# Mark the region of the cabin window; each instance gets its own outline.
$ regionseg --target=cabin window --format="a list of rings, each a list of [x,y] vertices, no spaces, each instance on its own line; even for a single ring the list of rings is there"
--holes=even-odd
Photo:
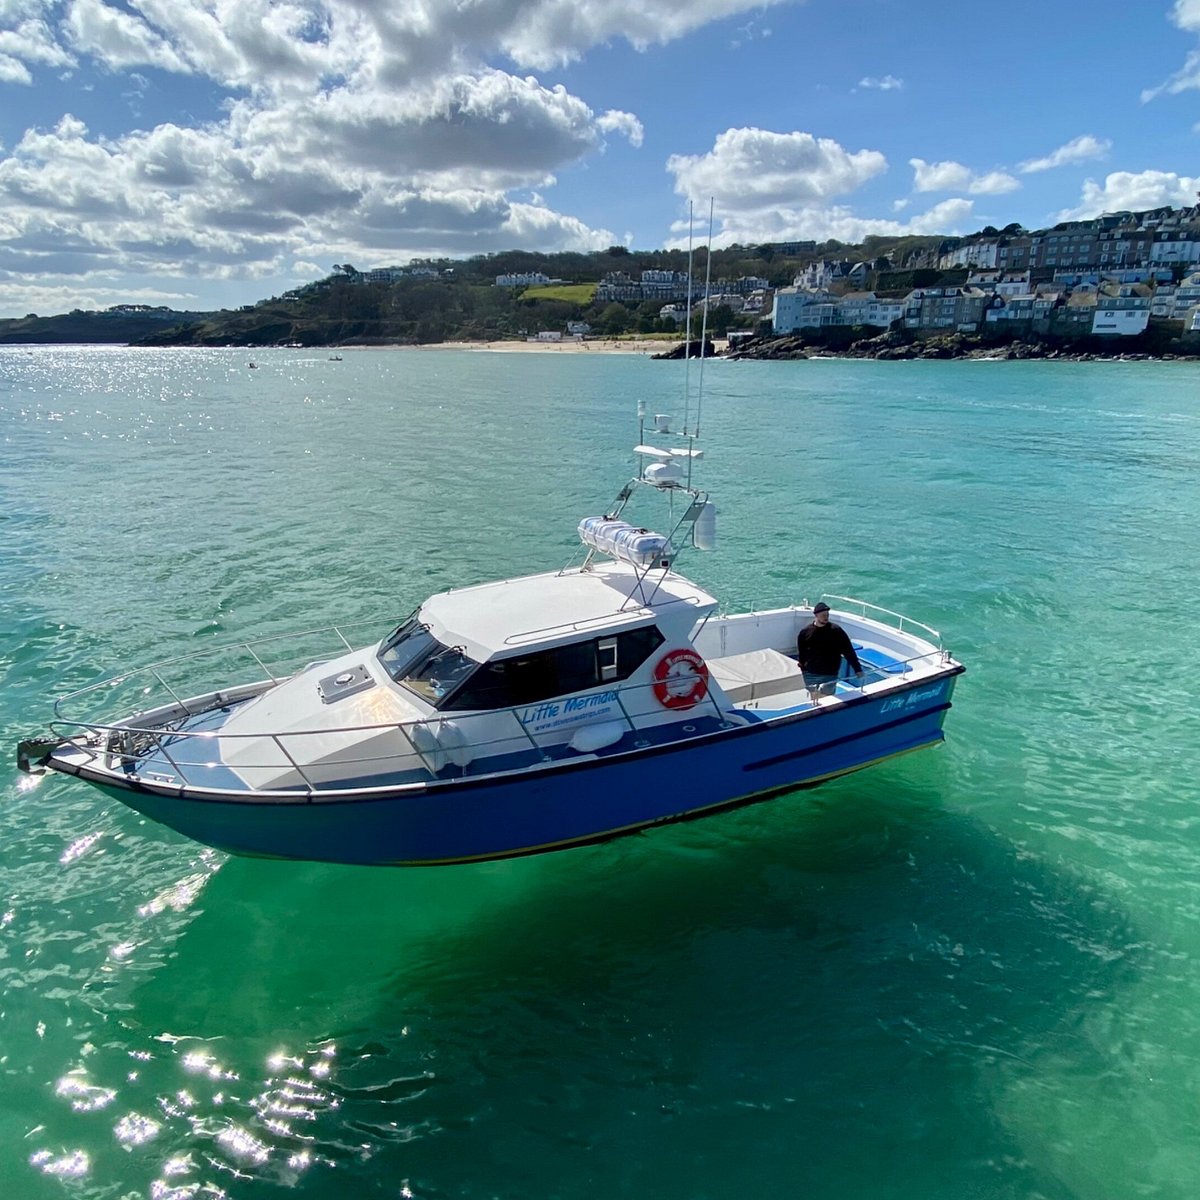
[[[484,664],[438,706],[447,711],[490,710],[520,706],[559,696],[567,695],[628,678],[664,640],[657,627],[649,626],[603,638],[574,643],[527,655],[510,657]]]
[[[602,639],[597,646],[597,664],[600,681],[608,681],[616,678],[618,669],[618,644],[616,638]]]

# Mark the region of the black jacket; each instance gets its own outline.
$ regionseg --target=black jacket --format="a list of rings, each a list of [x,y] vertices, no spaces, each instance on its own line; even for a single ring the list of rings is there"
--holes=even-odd
[[[801,668],[806,674],[835,676],[839,674],[843,657],[855,673],[862,672],[862,667],[849,637],[841,627],[829,622],[823,628],[813,623],[802,630],[798,637],[798,661]]]

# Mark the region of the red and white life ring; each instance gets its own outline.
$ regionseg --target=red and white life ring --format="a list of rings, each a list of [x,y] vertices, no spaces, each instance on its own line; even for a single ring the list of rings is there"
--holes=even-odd
[[[653,690],[656,698],[665,708],[679,710],[690,709],[704,699],[708,691],[708,668],[701,656],[689,647],[668,651],[653,669]]]

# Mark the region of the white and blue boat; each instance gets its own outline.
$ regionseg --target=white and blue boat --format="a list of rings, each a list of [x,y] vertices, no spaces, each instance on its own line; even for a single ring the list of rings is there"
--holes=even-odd
[[[694,818],[814,785],[941,741],[955,679],[964,670],[929,627],[854,598],[826,596],[866,670],[826,695],[810,692],[795,659],[797,634],[813,617],[808,601],[763,611],[722,613],[717,598],[676,570],[681,553],[715,544],[715,504],[691,481],[701,455],[695,430],[672,433],[669,419],[656,417],[648,445],[644,411],[635,473],[606,512],[579,522],[579,553],[564,569],[441,592],[374,641],[338,627],[228,646],[132,671],[58,699],[48,736],[20,744],[22,770],[68,774],[98,786],[144,815],[198,842],[240,855],[359,864],[434,865],[497,859],[585,845],[664,823]],[[658,501],[675,514],[661,535],[630,519],[643,501]]]

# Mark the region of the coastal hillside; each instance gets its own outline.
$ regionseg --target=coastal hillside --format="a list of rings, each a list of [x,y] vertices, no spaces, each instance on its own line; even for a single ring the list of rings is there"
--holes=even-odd
[[[0,320],[0,344],[121,344],[138,343],[163,332],[164,328],[179,326],[188,327],[213,318],[216,314],[189,312],[143,306],[119,306],[101,312],[76,310],[69,313],[46,317],[31,313],[21,318]]]
[[[359,271],[351,264],[335,264],[331,275],[282,295],[219,312],[184,312],[127,305],[99,312],[76,311],[60,316],[0,320],[0,343],[73,342],[127,342],[146,345],[267,345],[424,344],[446,341],[518,339],[580,323],[599,336],[677,332],[679,321],[663,318],[664,297],[612,299],[601,281],[649,272],[677,279],[686,275],[689,260],[685,251],[632,251],[616,245],[600,252],[544,254],[514,251],[459,260],[422,260],[403,267]],[[724,282],[755,277],[769,288],[784,286],[819,256],[832,254],[883,268],[928,254],[941,238],[871,238],[856,247],[834,241],[740,247],[714,251],[710,270],[701,247],[692,263],[697,296],[708,273],[715,294]],[[758,317],[734,311],[732,305],[715,303],[709,323],[714,334],[755,327]],[[925,282],[933,282],[940,273],[925,271]]]

